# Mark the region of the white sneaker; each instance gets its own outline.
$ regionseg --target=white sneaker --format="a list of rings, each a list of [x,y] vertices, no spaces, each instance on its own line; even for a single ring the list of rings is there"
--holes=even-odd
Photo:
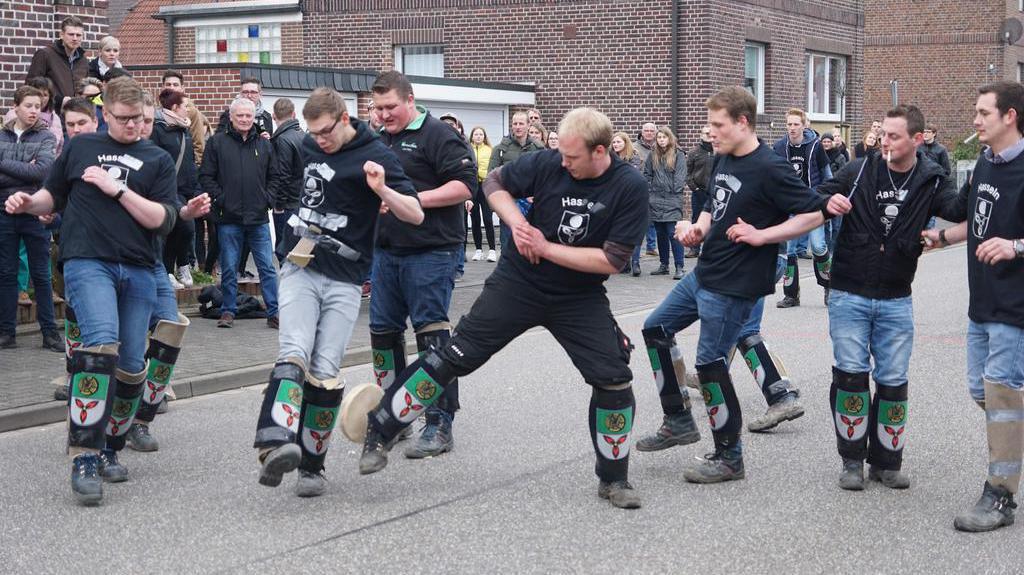
[[[183,266],[180,266],[178,270],[178,278],[183,287],[192,287],[194,283],[191,273],[190,267],[187,265]]]
[[[472,257],[472,261],[479,261],[483,258],[483,254],[481,249],[477,249]]]
[[[497,255],[496,251],[492,249],[493,250],[489,250],[486,260],[489,262],[496,262],[498,258]]]
[[[167,275],[171,285],[175,290],[179,290],[184,289],[184,285],[181,284],[173,274],[169,273]]]

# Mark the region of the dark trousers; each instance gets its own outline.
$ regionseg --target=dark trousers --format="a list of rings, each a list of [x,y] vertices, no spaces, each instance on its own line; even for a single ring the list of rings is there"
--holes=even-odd
[[[14,336],[17,312],[18,288],[17,276],[19,263],[19,243],[24,240],[31,280],[35,290],[38,323],[44,333],[56,331],[49,261],[50,234],[33,214],[10,215],[0,210],[0,334]]]
[[[492,213],[482,189],[482,183],[477,189],[474,200],[474,206],[471,212],[472,233],[475,249],[482,249],[482,240],[481,227],[485,233],[489,249],[494,251],[495,247],[495,238]]]
[[[194,248],[194,235],[196,234],[195,221],[185,220],[179,218],[166,239],[163,255],[164,266],[168,273],[175,274],[179,266],[186,266],[192,264],[192,252]]]

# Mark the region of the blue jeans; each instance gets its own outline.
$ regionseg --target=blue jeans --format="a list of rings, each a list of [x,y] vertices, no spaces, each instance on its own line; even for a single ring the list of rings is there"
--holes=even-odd
[[[223,301],[221,308],[222,313],[236,314],[237,308],[237,276],[241,249],[244,243],[248,244],[257,267],[261,290],[267,310],[267,318],[278,315],[277,276],[273,263],[273,251],[268,224],[247,225],[229,224],[218,224],[217,229],[220,250],[221,282]]]
[[[672,253],[675,266],[681,269],[684,265],[684,249],[681,243],[674,238],[675,222],[653,222],[653,227],[655,228],[660,262],[663,266],[668,266],[668,257],[670,249]]]
[[[871,373],[877,385],[896,386],[906,384],[910,358],[913,346],[914,326],[912,300],[910,296],[892,299],[871,299],[840,290],[832,290],[828,301],[829,325],[836,368],[848,373]],[[870,363],[874,359],[874,370]]]
[[[156,287],[153,268],[113,263],[95,259],[75,258],[64,262],[65,292],[68,300],[75,311],[81,333],[83,348],[120,342],[118,368],[129,373],[140,373],[145,367],[144,357],[147,346],[149,321],[156,301]]]
[[[1011,389],[1020,390],[1024,385],[1024,329],[1011,325],[999,323],[977,323],[969,320],[967,335],[967,362],[968,388],[972,398],[979,401],[985,399],[983,378]]]
[[[695,273],[691,273],[677,283],[669,294],[645,321],[644,329],[662,326],[668,334],[675,334],[700,319],[701,323],[696,358],[696,365],[704,365],[721,358],[727,358],[735,345],[741,329],[756,301],[717,293],[703,288],[697,280]]]
[[[14,336],[17,312],[19,255],[19,244],[23,239],[28,259],[29,274],[35,289],[35,296],[37,307],[37,317],[41,330],[45,333],[56,331],[51,283],[49,249],[50,245],[50,234],[34,215],[26,214],[10,215],[0,210],[0,334]]]
[[[788,255],[792,256],[805,252],[809,241],[812,253],[816,255],[823,255],[827,253],[828,249],[824,224],[812,230],[804,236],[788,242]]]
[[[153,272],[156,296],[149,324],[151,330],[161,320],[178,322],[179,320],[176,293],[171,285],[168,277],[168,273],[162,263],[156,263],[153,268]]]
[[[646,249],[649,251],[653,251],[656,246],[656,231],[655,227],[652,222],[649,226],[646,236]]]
[[[762,297],[757,300],[741,330],[740,334],[737,341],[740,341],[752,335],[759,334],[761,330],[761,325],[763,314],[765,297]],[[775,278],[776,283],[781,279],[785,272],[787,265],[786,256],[780,253],[777,258],[777,262]]]
[[[454,274],[457,262],[465,254],[457,250],[436,250],[418,254],[397,256],[379,248],[374,255],[372,278],[372,296],[370,302],[370,328],[373,333],[401,332],[405,330],[407,316],[415,331],[431,323],[449,322],[448,311],[454,286]]]

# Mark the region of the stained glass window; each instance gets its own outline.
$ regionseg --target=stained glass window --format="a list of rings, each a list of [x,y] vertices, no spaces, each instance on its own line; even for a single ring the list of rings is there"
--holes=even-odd
[[[195,28],[196,63],[240,63],[281,64],[281,25],[274,23],[269,24],[251,24],[212,26],[199,26]]]

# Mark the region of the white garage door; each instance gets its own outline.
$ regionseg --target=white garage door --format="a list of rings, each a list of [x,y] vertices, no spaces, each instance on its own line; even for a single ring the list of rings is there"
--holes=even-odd
[[[463,124],[467,138],[474,126],[482,126],[485,130],[492,146],[497,145],[508,130],[506,126],[507,107],[500,105],[475,104],[444,102],[425,100],[417,100],[419,104],[427,107],[433,117],[439,117],[446,113],[454,113]]]
[[[287,97],[294,103],[296,117],[299,121],[302,128],[306,129],[305,121],[302,115],[302,109],[308,98],[310,92],[302,91],[280,90],[269,89],[264,91],[262,102],[265,109],[273,113],[273,107],[278,98]],[[351,93],[342,93],[345,103],[350,115],[357,116],[357,104],[356,95]]]

